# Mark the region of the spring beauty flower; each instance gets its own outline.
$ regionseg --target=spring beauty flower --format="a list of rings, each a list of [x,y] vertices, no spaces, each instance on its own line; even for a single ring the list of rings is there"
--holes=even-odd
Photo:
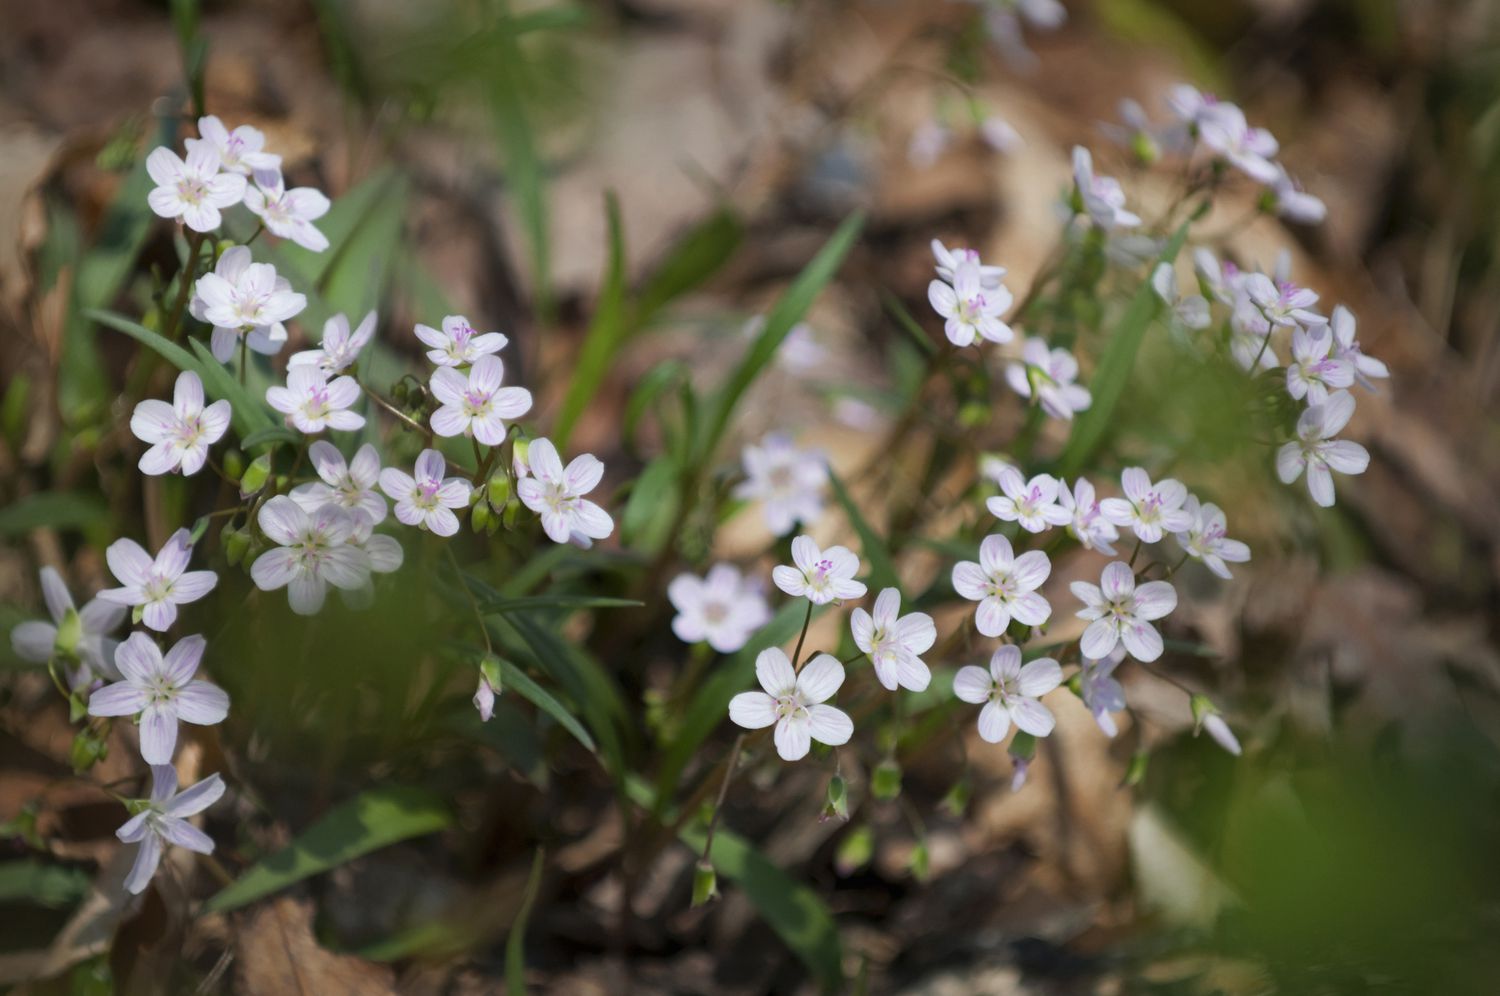
[[[1101,731],[1111,738],[1117,735],[1118,727],[1112,713],[1125,709],[1127,704],[1123,688],[1113,674],[1125,657],[1124,648],[1118,645],[1107,657],[1101,660],[1084,659],[1079,677],[1080,695],[1085,705],[1089,709]]]
[[[784,760],[795,761],[807,756],[812,739],[833,747],[848,743],[853,731],[853,722],[845,712],[824,703],[837,692],[845,677],[843,665],[831,655],[821,653],[808,663],[798,675],[783,650],[773,647],[760,652],[756,661],[757,678],[763,690],[740,693],[730,701],[729,710],[731,721],[746,729],[759,729],[775,725],[774,739],[778,753]]]
[[[372,526],[384,520],[387,514],[387,502],[376,489],[381,471],[379,453],[373,445],[365,444],[357,450],[352,461],[348,462],[334,445],[324,440],[317,440],[309,447],[309,456],[320,480],[299,485],[291,490],[290,495],[305,511],[314,512],[326,504],[332,504],[363,515]]]
[[[452,367],[443,366],[434,371],[430,383],[431,392],[443,405],[432,414],[430,422],[434,432],[444,437],[469,436],[486,445],[500,445],[507,434],[506,421],[519,418],[531,409],[532,395],[526,388],[501,386],[504,368],[499,357],[485,355],[475,361],[466,376]]]
[[[1280,163],[1273,163],[1276,175],[1268,186],[1270,209],[1276,214],[1293,222],[1304,224],[1318,224],[1325,220],[1327,212],[1326,205],[1320,198],[1305,192]]]
[[[1260,184],[1272,184],[1277,178],[1277,168],[1273,160],[1279,149],[1279,144],[1267,129],[1250,126],[1240,108],[1231,103],[1220,102],[1198,114],[1197,121],[1198,134],[1202,145]]]
[[[1256,304],[1246,295],[1242,294],[1233,307],[1230,317],[1230,352],[1236,363],[1247,372],[1270,369],[1277,366],[1277,356],[1270,344],[1270,338],[1273,327]]]
[[[939,239],[933,239],[930,245],[935,261],[935,270],[941,280],[950,284],[954,283],[958,267],[967,261],[974,264],[978,267],[980,286],[987,290],[992,290],[1000,287],[1007,270],[1003,267],[983,264],[976,250],[965,248],[948,248]]]
[[[1124,98],[1117,104],[1120,124],[1105,123],[1100,126],[1102,132],[1113,141],[1131,152],[1136,161],[1144,165],[1152,165],[1160,159],[1162,154],[1161,142],[1156,129],[1151,124],[1142,105],[1134,99]]]
[[[375,311],[370,311],[351,333],[348,317],[341,313],[334,315],[325,322],[320,348],[296,352],[288,359],[288,367],[311,366],[318,368],[326,375],[331,377],[342,373],[355,365],[363,348],[370,342],[374,334],[377,316]]]
[[[364,427],[364,416],[348,410],[360,397],[361,392],[358,383],[350,376],[340,376],[330,380],[319,366],[304,365],[288,368],[286,387],[274,386],[266,390],[266,401],[271,407],[287,416],[287,421],[303,433],[316,434],[327,428],[350,431]]]
[[[189,150],[185,161],[169,148],[159,146],[148,155],[146,162],[147,173],[157,185],[148,195],[148,203],[153,212],[162,218],[179,219],[194,232],[207,233],[217,229],[222,221],[221,209],[240,203],[245,194],[246,182],[242,175],[220,172],[220,156],[212,148],[200,146]]]
[[[1077,478],[1070,492],[1064,480],[1059,482],[1059,503],[1070,515],[1068,526],[1069,532],[1085,548],[1113,556],[1115,552],[1112,545],[1118,538],[1118,532],[1114,524],[1103,516],[1093,485],[1085,479]]]
[[[96,689],[89,697],[88,714],[96,717],[139,716],[140,746],[143,759],[150,765],[169,764],[176,746],[179,722],[212,727],[226,718],[231,700],[219,686],[194,678],[207,644],[201,635],[188,636],[177,642],[163,655],[153,640],[143,633],[134,632],[118,647],[115,662],[124,680]]]
[[[171,764],[152,765],[153,784],[150,797],[145,807],[118,829],[116,835],[121,842],[140,845],[124,884],[127,891],[135,896],[145,891],[157,869],[166,845],[177,845],[202,854],[213,853],[214,842],[186,819],[205,810],[223,795],[225,787],[220,775],[215,774],[178,793],[176,770]]]
[[[1243,542],[1226,538],[1227,520],[1222,510],[1213,503],[1200,504],[1196,496],[1190,496],[1183,509],[1192,517],[1192,526],[1175,535],[1177,542],[1188,555],[1203,562],[1217,576],[1228,580],[1232,575],[1225,563],[1245,563],[1251,559],[1250,548]]]
[[[1086,606],[1075,615],[1090,622],[1080,641],[1080,649],[1084,657],[1096,660],[1106,659],[1120,642],[1135,659],[1148,663],[1157,659],[1163,651],[1163,642],[1159,633],[1150,623],[1167,615],[1177,606],[1177,595],[1172,585],[1164,581],[1152,581],[1136,586],[1134,572],[1125,562],[1115,561],[1105,567],[1099,587],[1087,582],[1072,582],[1071,592]]]
[[[736,499],[761,501],[767,526],[776,537],[788,534],[800,523],[808,527],[821,516],[823,509],[823,492],[828,480],[827,460],[819,450],[797,448],[788,436],[773,432],[756,444],[749,444],[743,449],[742,464],[746,479],[734,488],[733,495]]]
[[[1067,510],[1058,505],[1059,484],[1056,479],[1046,474],[1039,474],[1027,481],[1016,468],[1007,468],[999,474],[999,484],[1004,494],[989,498],[985,504],[991,514],[1003,521],[1016,521],[1024,529],[1033,533],[1040,533],[1054,526],[1067,524],[1071,518]]]
[[[589,453],[576,456],[565,469],[553,444],[546,437],[530,440],[527,453],[530,475],[517,482],[517,493],[522,502],[540,517],[544,530],[549,538],[558,543],[573,541],[587,547],[591,541],[608,537],[613,530],[613,519],[600,506],[584,497],[598,485],[604,472],[604,464]]]
[[[929,285],[929,301],[939,316],[945,318],[945,334],[953,344],[963,347],[973,344],[978,336],[998,344],[1012,341],[1014,333],[999,317],[1012,305],[1013,297],[1003,285],[988,290],[982,286],[979,267],[976,261],[964,260],[956,269],[952,286],[941,280],[932,280]]]
[[[218,155],[221,168],[231,173],[247,176],[257,170],[280,170],[282,156],[264,151],[265,137],[261,131],[249,125],[240,125],[232,130],[228,129],[217,116],[209,115],[198,118],[198,130],[201,138],[185,138],[185,145],[190,154],[200,148],[210,149]]]
[[[1298,439],[1282,446],[1277,455],[1277,470],[1282,483],[1291,484],[1306,470],[1309,492],[1316,503],[1324,508],[1336,504],[1332,472],[1350,475],[1362,474],[1369,465],[1369,453],[1363,446],[1352,441],[1336,439],[1337,434],[1347,425],[1355,409],[1354,399],[1347,390],[1330,393],[1324,402],[1305,409],[1299,418],[1296,429]]]
[[[1389,377],[1389,370],[1385,363],[1376,358],[1364,354],[1356,337],[1356,321],[1351,311],[1342,304],[1334,308],[1330,318],[1330,324],[1334,337],[1334,355],[1353,366],[1355,381],[1368,390],[1374,390],[1373,379],[1384,379]]]
[[[872,614],[857,606],[851,613],[851,629],[855,645],[868,656],[878,679],[885,688],[894,692],[899,686],[915,692],[926,690],[931,678],[929,667],[918,656],[930,649],[936,641],[936,630],[931,616],[917,611],[900,617],[900,592],[895,588],[886,588],[878,594]]]
[[[283,323],[305,310],[306,296],[292,291],[289,282],[278,276],[272,264],[252,262],[251,252],[246,246],[232,246],[220,256],[213,272],[205,274],[197,280],[189,310],[193,317],[214,325],[210,345],[216,361],[225,362],[231,359],[242,337],[249,349],[268,355],[277,354],[288,337]]]
[[[1310,289],[1299,286],[1284,279],[1274,280],[1262,273],[1250,273],[1244,277],[1244,287],[1249,297],[1272,325],[1291,328],[1300,325],[1322,325],[1327,320],[1311,309],[1318,299],[1318,294]]]
[[[1171,309],[1175,318],[1185,328],[1199,330],[1207,327],[1211,322],[1210,308],[1206,299],[1196,294],[1183,296],[1179,292],[1175,270],[1171,263],[1161,262],[1153,272],[1151,283],[1159,298]]]
[[[83,667],[69,674],[70,686],[76,689],[91,683],[95,676],[117,678],[114,656],[118,641],[109,636],[125,618],[126,607],[118,603],[95,597],[78,611],[60,574],[50,566],[40,570],[40,586],[51,622],[36,620],[19,623],[11,632],[12,646],[17,656],[32,663],[45,664],[56,656],[79,660]]]
[[[812,604],[819,605],[842,600],[862,597],[867,589],[865,584],[853,579],[859,568],[859,559],[844,546],[833,546],[823,552],[809,536],[801,535],[793,539],[791,549],[795,566],[779,565],[772,569],[773,581],[780,590],[794,597],[806,596]]]
[[[1077,361],[1070,352],[1062,348],[1050,349],[1041,339],[1033,337],[1024,342],[1021,361],[1009,363],[1006,368],[1006,379],[1013,390],[1023,398],[1035,398],[1049,416],[1062,420],[1071,420],[1076,412],[1088,409],[1092,400],[1089,390],[1075,383],[1079,370]]]
[[[1132,466],[1122,473],[1121,482],[1126,498],[1106,498],[1099,504],[1103,515],[1117,527],[1131,527],[1141,542],[1153,543],[1161,540],[1165,532],[1181,532],[1190,527],[1191,517],[1181,509],[1188,496],[1187,488],[1174,478],[1153,483],[1144,469]]]
[[[379,473],[379,483],[382,491],[395,502],[394,514],[397,520],[407,525],[424,528],[440,536],[452,536],[458,531],[459,523],[453,510],[469,506],[472,490],[470,482],[458,477],[445,477],[445,459],[436,449],[426,449],[421,452],[416,460],[414,477],[389,466]]]
[[[300,615],[313,615],[322,608],[328,585],[347,590],[359,588],[368,580],[371,569],[369,554],[349,542],[356,528],[351,514],[342,508],[328,503],[310,514],[287,495],[272,497],[260,510],[257,521],[262,532],[278,546],[260,555],[251,566],[252,581],[264,592],[287,587],[290,607]]]
[[[508,338],[499,332],[479,333],[465,316],[451,315],[443,318],[440,331],[424,324],[416,324],[414,330],[417,337],[430,348],[426,355],[430,362],[438,366],[453,367],[472,365],[484,356],[496,353],[508,344]]]
[[[312,223],[329,212],[332,202],[320,191],[311,187],[286,188],[279,170],[256,169],[253,175],[255,183],[244,192],[245,206],[257,216],[271,233],[314,252],[322,252],[328,248],[330,240]]]
[[[712,566],[703,579],[687,573],[676,576],[668,586],[667,595],[677,612],[672,622],[673,632],[686,644],[706,642],[719,653],[732,653],[742,648],[753,633],[771,619],[771,613],[761,588],[732,565],[722,563]]]
[[[1037,737],[1049,736],[1055,726],[1055,716],[1038,700],[1062,684],[1062,673],[1059,663],[1051,658],[1039,658],[1023,665],[1020,647],[1008,644],[995,650],[987,669],[972,665],[962,667],[954,677],[954,693],[960,700],[973,704],[982,704],[978,724],[980,737],[991,744],[1003,741],[1013,721],[1018,729]]]
[[[210,446],[221,438],[228,429],[232,412],[230,402],[223,399],[205,407],[203,387],[198,374],[185,370],[176,378],[173,403],[150,399],[141,402],[135,407],[130,423],[132,434],[150,445],[140,459],[138,468],[145,474],[154,476],[179,471],[187,477],[197,473],[205,464]]]
[[[1092,156],[1088,149],[1076,145],[1073,150],[1073,172],[1079,206],[1099,228],[1106,229],[1137,226],[1141,224],[1139,216],[1127,210],[1125,194],[1118,180],[1111,177],[1096,175],[1093,170]]]
[[[207,595],[217,584],[217,575],[212,571],[186,571],[193,549],[188,529],[178,529],[153,559],[140,545],[129,539],[118,539],[106,549],[106,559],[112,573],[121,583],[123,587],[101,591],[98,598],[120,605],[139,607],[141,620],[149,629],[165,632],[177,618],[177,605],[190,603]]]
[[[1293,332],[1291,344],[1292,361],[1286,369],[1287,390],[1291,397],[1299,400],[1305,397],[1308,404],[1320,404],[1326,400],[1329,390],[1349,387],[1354,381],[1354,368],[1349,362],[1330,354],[1335,342],[1332,332],[1327,326],[1315,326],[1311,328],[1298,328]]]
[[[1015,557],[1010,541],[1002,535],[995,534],[986,537],[981,543],[978,562],[961,561],[952,570],[952,583],[959,596],[979,603],[976,612],[976,624],[981,635],[998,638],[1006,629],[1013,618],[1027,626],[1041,626],[1051,615],[1050,603],[1036,591],[1050,574],[1051,565],[1046,553],[1032,550]]]

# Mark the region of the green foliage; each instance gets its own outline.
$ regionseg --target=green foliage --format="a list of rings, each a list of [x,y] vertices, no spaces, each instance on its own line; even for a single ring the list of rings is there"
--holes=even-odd
[[[507,993],[511,996],[525,996],[526,990],[524,975],[525,964],[524,955],[525,935],[531,913],[536,900],[544,867],[545,852],[539,847],[534,855],[521,907],[507,937],[505,970]]]
[[[869,523],[849,494],[840,478],[830,468],[829,481],[834,494],[860,539],[863,557],[870,562],[871,570],[867,580],[870,588],[876,591],[889,587],[899,588],[899,576],[892,556],[885,542]]]
[[[10,537],[21,536],[37,528],[70,529],[83,529],[108,522],[110,517],[109,509],[102,500],[93,495],[77,493],[42,492],[24,497],[0,510],[0,536]]]

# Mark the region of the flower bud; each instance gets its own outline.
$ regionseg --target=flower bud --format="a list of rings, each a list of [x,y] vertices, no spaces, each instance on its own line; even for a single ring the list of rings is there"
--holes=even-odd
[[[509,530],[514,529],[515,525],[520,513],[521,505],[518,501],[513,500],[507,503],[501,516],[501,520],[505,529]]]
[[[487,532],[494,516],[488,503],[481,502],[471,507],[470,518],[471,529],[476,533]]]
[[[271,468],[271,454],[268,452],[254,459],[239,478],[240,494],[241,499],[247,498],[261,491],[269,479]]]
[[[827,793],[827,804],[820,818],[820,822],[835,818],[847,822],[849,818],[847,791],[847,783],[841,775],[835,774],[829,783]]]
[[[951,786],[939,805],[955,818],[962,817],[967,808],[972,792],[972,788],[969,778],[966,774]]]
[[[1195,734],[1206,731],[1215,742],[1230,754],[1238,757],[1243,750],[1237,738],[1220,714],[1216,706],[1205,696],[1196,694],[1192,697],[1191,706],[1196,725]]]
[[[53,648],[55,655],[75,660],[77,656],[77,648],[82,636],[82,627],[81,620],[76,610],[70,607],[58,626]]]
[[[960,407],[957,418],[960,425],[967,428],[972,428],[984,425],[988,421],[990,413],[989,407],[984,401],[969,401]]]
[[[930,854],[925,840],[919,840],[913,848],[908,861],[908,866],[914,878],[924,882],[928,879],[930,872]]]
[[[93,726],[85,726],[74,738],[70,752],[70,761],[75,772],[82,775],[103,759],[108,755],[108,743],[94,731]]]
[[[487,499],[491,507],[497,510],[503,508],[512,496],[512,489],[509,477],[502,471],[498,471],[490,478],[486,488]]]
[[[715,869],[711,863],[705,860],[700,860],[695,867],[691,906],[695,908],[706,904],[719,896],[717,885]]]
[[[225,475],[231,479],[238,481],[243,474],[245,467],[245,456],[239,449],[232,447],[223,453],[222,464]]]
[[[1017,792],[1023,787],[1028,777],[1030,765],[1036,755],[1037,739],[1033,734],[1018,730],[1012,739],[1008,752],[1014,764],[1011,786],[1011,792]]]
[[[1146,775],[1150,756],[1146,750],[1140,750],[1133,755],[1127,768],[1122,784],[1128,787],[1133,787],[1142,783]]]
[[[1139,163],[1146,166],[1151,166],[1160,158],[1161,150],[1156,140],[1148,132],[1137,130],[1132,134],[1130,146],[1131,151]]]
[[[517,437],[513,444],[512,467],[517,479],[523,479],[530,476],[529,463],[529,439]]]
[[[873,856],[874,843],[872,830],[868,824],[861,824],[846,834],[837,847],[834,862],[836,872],[843,877],[847,877],[868,864]]]
[[[500,673],[501,661],[492,655],[487,655],[481,662],[479,667],[480,675],[479,682],[472,701],[483,722],[487,722],[492,718],[496,696],[500,694],[503,688]]]
[[[251,539],[246,529],[236,529],[232,524],[226,524],[220,535],[220,539],[224,549],[228,563],[233,566],[244,561],[250,549]]]
[[[901,768],[893,758],[887,758],[878,764],[872,773],[871,782],[871,793],[874,798],[884,801],[892,800],[900,796],[902,775]]]

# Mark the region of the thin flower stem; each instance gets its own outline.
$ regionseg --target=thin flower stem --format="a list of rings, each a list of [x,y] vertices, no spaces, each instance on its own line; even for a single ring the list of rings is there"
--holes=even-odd
[[[1170,578],[1175,574],[1177,570],[1183,567],[1190,555],[1185,551],[1177,562],[1169,567],[1165,576],[1166,578]]]
[[[264,222],[258,224],[255,230],[246,240],[244,244],[247,247],[254,242],[265,229]]]
[[[187,305],[196,274],[199,251],[206,236],[201,233],[193,232],[188,239],[187,259],[179,275],[179,286],[177,298],[163,328],[164,336],[175,343],[180,337],[182,315]]]
[[[1142,541],[1138,534],[1130,559],[1128,566],[1134,571],[1136,561],[1142,547]]]
[[[493,647],[486,623],[477,601],[465,581],[462,570],[453,553],[451,544],[444,543],[443,548],[449,562],[455,573],[456,579],[467,597],[484,641],[487,653],[493,654]]]
[[[810,599],[807,605],[807,609],[793,656],[794,667],[797,672],[800,672],[802,664],[800,659],[804,643],[810,623],[812,608],[812,603]]]
[[[738,761],[746,735],[741,732],[735,740],[726,763],[726,769],[706,832],[701,861],[709,862],[715,833],[729,788],[737,769]]]
[[[1141,661],[1135,662],[1145,671],[1153,676],[1174,686],[1190,697],[1196,694],[1191,688],[1181,681]]]
[[[851,664],[866,656],[865,651],[859,651],[849,657],[840,661],[840,663],[846,667]]]
[[[433,436],[432,430],[404,413],[391,402],[363,382],[357,375],[356,382],[368,397],[378,405],[410,428],[425,435],[431,443]]]
[[[239,352],[239,369],[238,373],[241,386],[245,386],[247,382],[248,358],[248,335],[240,335]]]

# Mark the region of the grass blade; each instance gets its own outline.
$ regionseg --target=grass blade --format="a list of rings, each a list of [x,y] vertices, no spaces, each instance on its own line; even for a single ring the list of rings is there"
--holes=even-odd
[[[865,518],[837,475],[830,468],[829,480],[835,495],[860,539],[864,558],[870,562],[871,570],[868,581],[872,589],[891,587],[899,588],[899,578],[893,558],[884,541]]]
[[[524,953],[525,933],[540,885],[544,862],[544,849],[538,848],[534,856],[521,907],[511,928],[506,943],[506,958],[505,969],[507,993],[511,996],[526,996],[524,973],[525,966]]]
[[[579,354],[572,379],[552,432],[553,442],[563,452],[573,427],[598,390],[627,331],[625,291],[625,251],[620,206],[613,192],[606,194],[606,212],[609,244],[607,271],[592,322]]]

